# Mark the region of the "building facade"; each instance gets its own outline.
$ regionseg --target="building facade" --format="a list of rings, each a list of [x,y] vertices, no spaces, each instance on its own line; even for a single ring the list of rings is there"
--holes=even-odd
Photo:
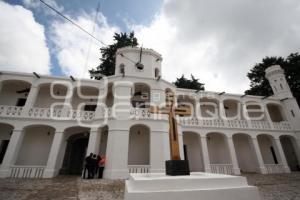
[[[200,171],[229,174],[252,173],[286,173],[299,170],[300,162],[300,112],[299,107],[289,88],[283,71],[280,66],[271,66],[265,72],[275,95],[268,97],[241,95],[184,89],[180,89],[161,78],[161,55],[150,49],[126,47],[118,50],[116,58],[115,75],[110,77],[103,77],[99,80],[80,80],[73,77],[67,78],[20,73],[2,72],[0,78],[0,177],[37,178],[51,178],[61,174],[81,174],[84,157],[91,152],[106,156],[106,164],[103,177],[110,179],[127,178],[130,173],[164,172],[164,161],[170,159],[169,144],[169,127],[168,116],[149,113],[149,106],[164,106],[166,95],[170,93],[176,94],[177,106],[189,107],[192,111],[192,115],[188,117],[177,116],[181,157],[188,160],[191,171]]]

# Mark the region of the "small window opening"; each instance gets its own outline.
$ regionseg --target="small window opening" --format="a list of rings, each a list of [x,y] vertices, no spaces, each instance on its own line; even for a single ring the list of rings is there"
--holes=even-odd
[[[280,86],[283,91],[283,87],[281,83],[280,82]]]
[[[124,64],[120,64],[119,68],[120,72],[120,74],[125,75],[125,65]]]
[[[160,74],[159,73],[159,69],[157,68],[155,68],[155,78],[158,78]]]
[[[295,116],[295,114],[293,110],[291,110],[291,113],[294,118]]]

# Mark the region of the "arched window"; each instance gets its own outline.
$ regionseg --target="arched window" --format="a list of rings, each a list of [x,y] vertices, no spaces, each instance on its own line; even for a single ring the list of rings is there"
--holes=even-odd
[[[160,72],[158,68],[155,68],[155,78],[158,78],[160,76]]]
[[[124,77],[125,73],[125,65],[123,63],[119,65],[119,73],[123,75]]]

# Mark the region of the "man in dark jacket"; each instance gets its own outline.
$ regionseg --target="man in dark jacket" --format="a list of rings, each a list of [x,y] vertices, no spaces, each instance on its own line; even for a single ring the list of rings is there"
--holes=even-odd
[[[93,153],[89,153],[91,154],[89,156],[85,158],[85,167],[83,175],[84,180],[86,177],[86,171],[88,171],[88,179],[92,178],[93,177],[92,168],[92,161]]]

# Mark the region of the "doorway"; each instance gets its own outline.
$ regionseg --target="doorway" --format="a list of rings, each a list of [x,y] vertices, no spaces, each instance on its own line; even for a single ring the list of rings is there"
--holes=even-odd
[[[62,170],[61,168],[61,174],[77,175],[81,175],[84,165],[84,160],[86,156],[86,154],[88,143],[88,137],[89,139],[88,133],[78,133],[80,134],[71,135],[67,141],[67,146],[64,158]]]

